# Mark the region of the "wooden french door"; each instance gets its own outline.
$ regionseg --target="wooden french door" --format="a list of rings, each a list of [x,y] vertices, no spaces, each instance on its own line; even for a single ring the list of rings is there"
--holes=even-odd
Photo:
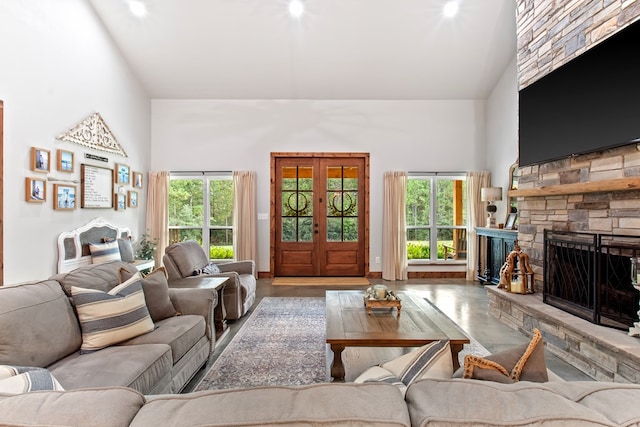
[[[368,159],[366,155],[340,157],[336,154],[325,157],[312,156],[304,157],[275,157],[272,190],[273,210],[274,272],[276,276],[364,276],[367,251],[366,229],[368,212],[367,178]]]

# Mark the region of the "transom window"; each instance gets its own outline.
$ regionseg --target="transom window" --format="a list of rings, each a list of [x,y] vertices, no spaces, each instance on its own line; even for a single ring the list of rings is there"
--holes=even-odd
[[[189,240],[197,240],[209,254],[211,259],[233,259],[233,182],[231,174],[216,174],[201,176],[182,176],[178,174],[172,174],[170,181],[169,196],[169,239],[171,243]]]
[[[415,174],[409,176],[407,184],[406,215],[407,253],[408,260],[423,260],[427,261],[450,260],[466,260],[466,183],[465,176],[425,174]]]

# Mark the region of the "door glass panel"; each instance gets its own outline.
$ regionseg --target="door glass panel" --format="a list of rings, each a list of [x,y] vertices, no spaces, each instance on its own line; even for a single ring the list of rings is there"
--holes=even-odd
[[[313,212],[313,167],[282,167],[282,183],[281,198],[282,202],[281,211],[281,221],[282,227],[281,240],[287,242],[305,241],[306,242],[313,240],[312,230]]]
[[[327,241],[336,242],[343,241],[358,242],[358,229],[357,225],[358,209],[358,167],[331,166],[327,168],[327,185],[326,200],[327,208],[326,212],[327,234]]]

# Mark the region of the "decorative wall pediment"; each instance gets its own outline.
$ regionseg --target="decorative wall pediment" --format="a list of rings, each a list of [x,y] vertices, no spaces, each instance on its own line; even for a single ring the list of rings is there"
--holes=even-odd
[[[75,143],[80,145],[98,150],[121,155],[127,157],[126,153],[120,145],[99,113],[95,112],[84,120],[60,135],[56,139],[63,141]]]

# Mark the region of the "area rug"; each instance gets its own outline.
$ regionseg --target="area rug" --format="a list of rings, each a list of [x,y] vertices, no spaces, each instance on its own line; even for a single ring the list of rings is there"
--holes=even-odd
[[[327,382],[325,327],[325,299],[321,297],[265,297],[252,312],[244,324],[221,353],[194,391],[275,385],[300,385]],[[464,355],[471,354],[483,356],[489,353],[480,343],[470,337],[470,341],[458,355],[462,367]]]
[[[194,391],[273,385],[299,385],[326,382],[325,303],[324,297],[264,297],[244,324],[221,353],[201,382]]]
[[[272,285],[307,286],[309,285],[314,286],[318,285],[325,286],[335,285],[338,286],[348,286],[352,285],[357,286],[369,286],[370,282],[365,277],[277,277],[272,280]]]

